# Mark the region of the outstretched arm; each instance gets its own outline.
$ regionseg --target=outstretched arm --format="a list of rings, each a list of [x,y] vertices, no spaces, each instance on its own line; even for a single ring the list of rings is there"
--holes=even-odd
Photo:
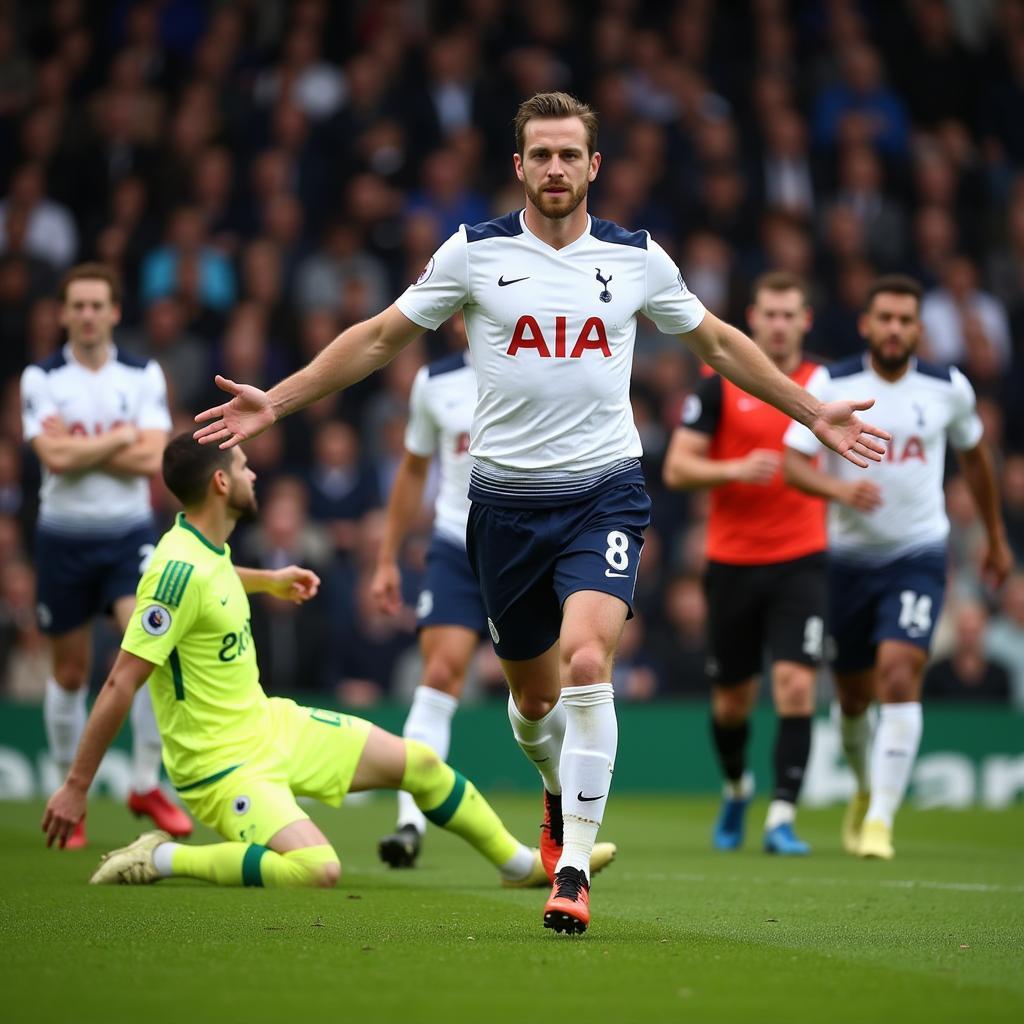
[[[708,312],[698,327],[681,337],[707,364],[748,393],[769,403],[810,429],[827,446],[857,466],[864,468],[871,461],[880,461],[885,449],[881,442],[891,438],[886,431],[861,421],[854,413],[872,407],[873,400],[857,402],[841,401],[822,403],[780,371],[752,340],[735,328]]]
[[[267,392],[217,376],[215,380],[219,387],[233,396],[230,401],[199,413],[194,420],[207,425],[195,430],[194,437],[201,443],[219,442],[221,448],[229,448],[264,431],[276,421],[334,392],[349,387],[385,364],[423,332],[423,328],[407,318],[395,304],[372,318],[348,328],[328,345],[305,367],[276,385]]]
[[[396,615],[401,606],[401,577],[398,565],[398,554],[421,506],[431,458],[417,455],[407,450],[397,472],[388,502],[385,532],[379,548],[377,562],[371,585],[371,595],[378,608],[386,614]]]
[[[47,838],[47,847],[56,840],[62,849],[72,831],[85,812],[88,790],[103,757],[124,723],[136,693],[154,671],[154,664],[121,649],[109,675],[100,691],[89,717],[73,763],[65,781],[49,800],[42,821],[42,829]]]
[[[316,595],[321,581],[317,574],[308,569],[293,565],[276,570],[267,570],[236,567],[236,571],[242,582],[246,593],[267,593],[279,599],[298,604],[304,603]]]
[[[1013,555],[1006,538],[1005,528],[1000,507],[996,477],[991,453],[986,443],[981,442],[973,448],[958,452],[959,461],[966,482],[985,526],[987,545],[983,560],[983,569],[995,587],[999,587],[1013,568]]]

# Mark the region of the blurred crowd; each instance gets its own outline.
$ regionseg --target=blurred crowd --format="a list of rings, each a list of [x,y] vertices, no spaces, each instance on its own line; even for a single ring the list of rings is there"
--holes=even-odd
[[[975,385],[988,440],[997,454],[1011,544],[1024,561],[1024,0],[373,0],[332,3],[325,0],[0,0],[0,693],[38,695],[46,674],[45,647],[34,625],[31,538],[39,469],[20,439],[18,377],[23,367],[62,345],[54,283],[75,261],[98,259],[119,268],[127,287],[117,344],[162,363],[178,431],[215,399],[214,372],[263,387],[301,366],[343,328],[386,307],[454,229],[523,205],[512,171],[512,118],[520,100],[539,90],[571,90],[600,112],[603,168],[591,191],[590,211],[631,228],[648,228],[677,260],[690,287],[712,311],[744,327],[750,280],[769,267],[797,272],[811,281],[816,319],[808,347],[826,361],[861,350],[855,319],[875,274],[902,270],[923,281],[927,357],[961,367]],[[460,343],[443,328],[343,395],[327,398],[247,444],[261,502],[259,519],[232,538],[237,561],[271,567],[299,561],[324,578],[323,597],[304,608],[256,603],[254,626],[269,691],[307,690],[359,707],[409,692],[418,674],[413,607],[429,531],[429,504],[404,552],[407,608],[396,621],[375,611],[368,590],[387,494],[401,454],[409,388],[417,367]],[[660,461],[697,367],[682,345],[640,324],[632,395],[655,510],[614,684],[626,699],[703,694],[705,606],[701,583],[705,499],[663,490]],[[953,526],[950,598],[926,692],[938,697],[1024,703],[1024,575],[991,594],[977,575],[981,526],[952,461],[947,489]],[[504,689],[494,654],[482,646],[471,687],[480,694]],[[173,503],[154,485],[161,525],[170,520]]]

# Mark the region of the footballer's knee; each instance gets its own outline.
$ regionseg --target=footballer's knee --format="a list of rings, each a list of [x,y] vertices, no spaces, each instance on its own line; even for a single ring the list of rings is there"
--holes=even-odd
[[[342,869],[339,861],[335,860],[325,862],[318,866],[316,873],[316,879],[314,885],[320,888],[334,888],[338,883],[342,874]]]
[[[909,658],[893,658],[880,665],[878,673],[879,698],[882,703],[901,703],[919,701],[921,694],[921,672],[916,660]]]
[[[466,667],[459,663],[459,659],[444,651],[435,651],[427,659],[424,669],[423,683],[430,688],[456,697],[461,693],[465,676]]]
[[[84,660],[74,655],[54,656],[53,669],[54,679],[61,688],[70,692],[75,692],[87,685],[89,668],[88,663]]]
[[[790,662],[780,662],[775,665],[773,671],[773,684],[774,696],[777,712],[781,715],[809,715],[813,713],[814,703],[814,672],[806,666]]]
[[[564,683],[568,686],[583,686],[609,682],[611,673],[611,656],[600,641],[592,640],[582,644],[571,651],[567,652]]]

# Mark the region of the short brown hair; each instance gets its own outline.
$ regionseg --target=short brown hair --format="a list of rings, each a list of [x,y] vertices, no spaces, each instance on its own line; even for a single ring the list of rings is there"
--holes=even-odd
[[[586,131],[588,152],[592,156],[597,149],[598,121],[596,113],[588,106],[569,93],[559,92],[538,93],[521,103],[514,120],[516,151],[522,157],[524,150],[524,136],[526,123],[533,119],[558,119],[576,117],[581,120]]]
[[[762,273],[754,280],[751,291],[751,301],[755,303],[760,291],[779,292],[795,290],[800,292],[805,305],[809,305],[809,287],[806,280],[798,274],[783,270],[776,270]]]
[[[870,308],[876,296],[884,293],[889,294],[910,295],[915,298],[919,309],[924,295],[924,289],[918,281],[908,275],[898,274],[888,274],[877,278],[871,286],[867,296],[865,308]]]
[[[81,280],[99,280],[107,283],[109,289],[112,304],[119,305],[121,300],[121,283],[119,274],[111,267],[99,262],[87,262],[71,268],[65,273],[60,282],[58,292],[59,299],[62,303],[66,301],[69,287],[73,282]]]

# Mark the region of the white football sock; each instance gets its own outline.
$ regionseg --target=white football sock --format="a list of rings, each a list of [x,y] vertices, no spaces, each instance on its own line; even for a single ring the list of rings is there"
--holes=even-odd
[[[793,803],[783,800],[775,799],[770,802],[766,818],[765,831],[769,831],[782,824],[794,824],[796,808]]]
[[[871,798],[865,821],[880,821],[890,828],[905,793],[915,761],[923,729],[922,705],[918,702],[882,704],[871,757]]]
[[[566,726],[560,770],[564,790],[562,797],[564,845],[556,870],[570,865],[590,876],[590,858],[605,808],[612,778],[618,735],[612,683],[564,688],[561,702],[565,706]]]
[[[447,760],[450,747],[451,721],[458,706],[457,698],[425,685],[420,685],[415,688],[412,703],[403,728],[403,737],[421,741],[433,750],[443,761]],[[400,790],[397,795],[398,803],[398,828],[411,824],[422,836],[426,830],[426,820],[411,794]]]
[[[849,716],[840,711],[840,736],[845,757],[854,775],[858,792],[865,793],[870,789],[868,770],[868,753],[871,734],[871,724],[869,715],[867,711],[858,716]]]
[[[43,703],[44,722],[50,750],[61,784],[66,777],[73,761],[87,718],[86,699],[88,687],[84,686],[75,691],[64,690],[52,677],[47,680]]]
[[[173,857],[174,853],[180,844],[173,842],[164,842],[155,847],[152,854],[153,865],[162,878],[168,878],[173,876]]]
[[[566,725],[566,712],[561,698],[541,720],[533,721],[524,717],[516,706],[510,693],[508,704],[508,715],[514,735],[520,747],[541,774],[545,790],[553,795],[561,794],[560,766]]]
[[[515,854],[499,868],[502,877],[511,881],[519,881],[525,878],[532,871],[535,860],[535,852],[527,846],[520,843]]]
[[[142,794],[147,793],[158,787],[162,756],[161,739],[155,718],[148,683],[137,691],[130,712],[133,739],[132,756],[132,791]]]
[[[754,776],[748,771],[743,774],[739,780],[733,781],[726,779],[723,785],[723,793],[726,798],[733,800],[750,800],[753,796],[755,789]]]

